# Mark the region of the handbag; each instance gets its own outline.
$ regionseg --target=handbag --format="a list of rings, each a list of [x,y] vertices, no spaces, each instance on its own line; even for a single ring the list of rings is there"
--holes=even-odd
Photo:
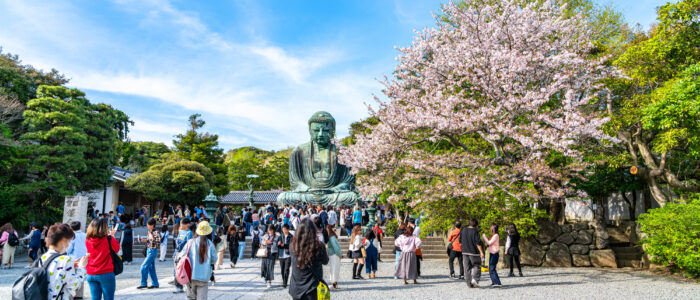
[[[330,295],[330,291],[327,284],[325,282],[322,278],[318,278],[313,272],[311,272],[313,275],[319,282],[317,286],[317,295],[316,299],[319,300],[329,300],[331,299]]]
[[[452,242],[449,242],[447,248],[446,252],[448,256],[451,254],[452,248]]]
[[[107,238],[108,242],[108,247],[109,247],[113,265],[113,271],[115,276],[121,274],[123,271],[123,261],[122,261],[120,256],[112,249],[111,242],[112,237],[108,236]]]
[[[352,251],[350,250],[348,250],[346,256],[347,254],[347,258],[352,258]]]
[[[267,247],[262,247],[258,249],[255,256],[259,258],[266,258],[268,256],[267,251],[268,251]]]

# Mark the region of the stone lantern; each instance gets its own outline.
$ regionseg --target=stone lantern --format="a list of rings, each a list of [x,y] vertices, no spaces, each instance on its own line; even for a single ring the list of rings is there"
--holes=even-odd
[[[214,230],[216,230],[215,219],[215,214],[217,210],[217,208],[220,202],[219,201],[217,197],[213,194],[213,190],[210,190],[209,196],[208,194],[203,201],[207,215],[210,220],[210,227],[211,225]]]

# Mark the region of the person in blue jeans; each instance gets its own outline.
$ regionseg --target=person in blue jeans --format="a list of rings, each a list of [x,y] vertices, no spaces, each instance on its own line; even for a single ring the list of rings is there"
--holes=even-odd
[[[30,239],[29,245],[29,249],[28,254],[29,258],[29,264],[27,268],[31,268],[32,264],[37,258],[39,251],[41,247],[41,233],[39,229],[39,224],[32,222],[30,225],[31,230],[29,234],[21,239],[23,240]]]
[[[147,223],[148,233],[147,238],[142,238],[141,241],[146,243],[147,250],[146,257],[141,266],[141,281],[140,286],[136,288],[138,289],[150,288],[149,289],[159,288],[159,285],[156,272],[155,262],[161,242],[161,236],[155,229],[156,220],[154,218],[150,218]],[[148,287],[147,282],[149,275],[151,278],[152,285]]]
[[[492,288],[500,288],[501,284],[500,279],[496,270],[497,265],[499,257],[499,242],[498,225],[492,224],[490,227],[490,232],[491,236],[489,239],[485,234],[481,235],[488,245],[489,259],[489,273],[492,283]]]
[[[87,229],[85,242],[87,250],[88,260],[88,264],[86,267],[87,275],[87,281],[89,285],[91,295],[93,300],[113,300],[116,285],[115,278],[113,260],[112,262],[110,247],[114,252],[118,252],[120,248],[119,241],[113,237],[117,229],[108,230],[108,220],[105,218],[99,218],[93,219]]]
[[[237,233],[238,247],[238,261],[242,261],[243,259],[246,244],[245,240],[246,240],[247,233],[246,228],[242,227],[240,227]]]

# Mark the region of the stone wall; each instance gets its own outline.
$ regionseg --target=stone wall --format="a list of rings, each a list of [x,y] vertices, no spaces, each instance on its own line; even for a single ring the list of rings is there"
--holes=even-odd
[[[615,255],[612,249],[608,249],[608,235],[606,230],[596,230],[593,222],[583,222],[561,225],[549,222],[542,222],[538,223],[540,230],[536,236],[521,239],[520,243],[521,255],[521,264],[531,266],[554,267],[617,267]],[[508,267],[509,258],[504,255],[504,247],[501,247],[501,257],[506,257],[501,262],[500,268]]]

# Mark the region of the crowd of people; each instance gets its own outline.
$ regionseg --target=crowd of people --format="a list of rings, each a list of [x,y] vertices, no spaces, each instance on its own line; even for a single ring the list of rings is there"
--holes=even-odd
[[[91,220],[85,233],[79,221],[42,227],[32,222],[30,232],[21,239],[10,223],[0,226],[0,243],[2,247],[2,268],[12,267],[14,260],[14,248],[23,240],[29,243],[29,268],[44,266],[50,274],[49,292],[53,299],[81,299],[86,281],[93,299],[114,299],[116,277],[122,269],[121,263],[130,264],[133,260],[133,245],[135,240],[145,244],[145,257],[140,268],[141,281],[137,289],[159,289],[160,285],[156,271],[156,260],[165,261],[170,237],[173,249],[173,276],[169,283],[175,286],[174,293],[184,293],[188,299],[206,299],[209,285],[216,282],[215,271],[224,268],[224,256],[227,250],[230,257],[229,267],[234,268],[243,258],[247,242],[252,242],[251,258],[260,258],[260,276],[268,288],[272,287],[277,261],[283,285],[294,299],[314,299],[320,282],[324,285],[322,265],[329,265],[329,289],[337,289],[340,276],[340,262],[343,255],[338,235],[349,234],[349,245],[346,256],[353,261],[352,280],[369,279],[376,277],[382,246],[383,232],[379,222],[387,221],[378,213],[376,226],[363,231],[364,214],[361,208],[305,207],[276,207],[268,204],[257,211],[244,207],[240,215],[226,207],[219,208],[213,217],[218,226],[214,233],[204,210],[195,210],[191,217],[179,214],[181,207],[174,207],[173,230],[169,230],[168,218],[158,219],[152,217],[145,221],[147,234],[135,238],[132,221],[121,225],[120,214],[102,214]],[[465,280],[469,287],[478,287],[486,250],[490,253],[488,267],[493,288],[502,286],[496,268],[499,258],[499,227],[492,223],[488,234],[479,234],[477,219],[471,219],[465,228],[458,220],[448,234],[449,278]],[[421,275],[420,266],[422,258],[420,228],[412,217],[400,225],[394,234],[395,279],[402,279],[404,284],[417,283]],[[519,275],[523,276],[520,264],[519,236],[515,224],[507,226],[506,251],[510,260],[510,276],[515,276],[513,268],[517,266]],[[191,280],[183,285],[177,280],[178,264],[185,256],[191,263]],[[459,276],[455,274],[454,259],[459,263]]]

